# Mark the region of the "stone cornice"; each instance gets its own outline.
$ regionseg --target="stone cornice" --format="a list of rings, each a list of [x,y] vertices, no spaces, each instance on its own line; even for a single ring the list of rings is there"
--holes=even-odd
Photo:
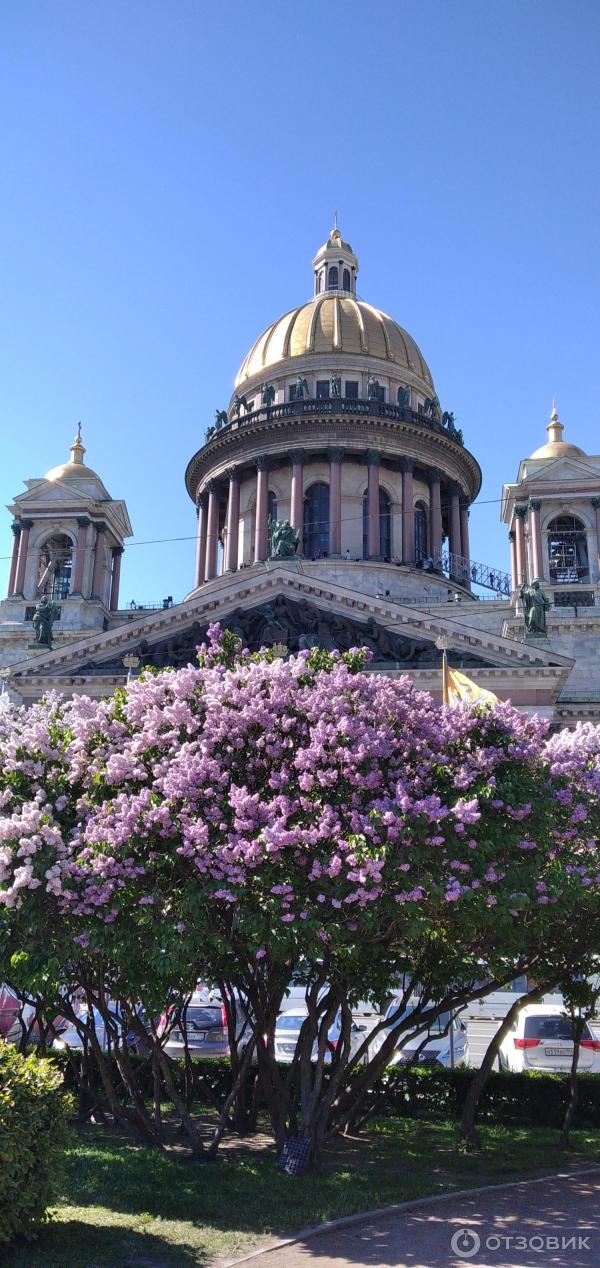
[[[273,461],[290,462],[290,455],[300,441],[305,453],[305,462],[310,462],[312,454],[323,453],[333,444],[345,448],[347,460],[365,455],[367,450],[375,446],[381,453],[382,463],[408,457],[421,467],[443,469],[446,479],[456,481],[471,502],[476,497],[481,485],[481,471],[474,457],[448,433],[435,431],[412,421],[402,421],[381,415],[358,416],[333,414],[320,417],[316,413],[271,418],[266,416],[246,428],[228,429],[218,434],[192,457],[186,471],[186,488],[194,502],[209,478],[222,478],[231,465],[252,466],[260,455],[271,457]]]

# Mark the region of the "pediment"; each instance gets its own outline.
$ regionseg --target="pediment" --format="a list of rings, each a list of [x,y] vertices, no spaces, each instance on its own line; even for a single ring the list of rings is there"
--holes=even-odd
[[[527,471],[527,484],[542,483],[557,483],[573,481],[581,482],[590,481],[598,482],[600,478],[600,463],[598,459],[589,460],[567,457],[550,460],[542,465],[536,464],[535,469]]]
[[[250,569],[218,578],[181,605],[138,617],[108,632],[92,635],[12,666],[16,690],[20,682],[51,678],[82,683],[88,678],[123,676],[123,657],[127,652],[139,655],[142,663],[159,667],[185,664],[194,659],[196,646],[202,641],[209,624],[217,621],[238,633],[248,646],[284,644],[293,652],[300,647],[320,646],[342,650],[365,643],[373,652],[373,666],[389,670],[438,669],[441,655],[436,644],[442,634],[447,639],[450,664],[468,669],[477,667],[524,668],[534,672],[554,667],[566,676],[573,661],[539,646],[502,637],[448,616],[383,599],[280,565],[271,565],[268,571]]]
[[[28,506],[78,504],[87,506],[96,499],[88,494],[83,493],[75,487],[70,480],[68,484],[58,481],[39,480],[24,493],[17,495],[14,501],[21,511]]]

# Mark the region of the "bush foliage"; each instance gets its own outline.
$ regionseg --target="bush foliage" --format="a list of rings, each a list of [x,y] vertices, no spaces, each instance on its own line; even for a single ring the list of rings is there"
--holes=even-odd
[[[42,1223],[48,1219],[48,1208],[57,1196],[62,1174],[65,1148],[68,1136],[67,1120],[71,1107],[71,1098],[64,1090],[62,1073],[52,1061],[41,1060],[34,1054],[23,1056],[11,1045],[0,1040],[0,1244],[11,1242],[18,1234],[30,1239]]]

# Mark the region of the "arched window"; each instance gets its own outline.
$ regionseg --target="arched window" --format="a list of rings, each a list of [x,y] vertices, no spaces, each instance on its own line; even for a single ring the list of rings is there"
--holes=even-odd
[[[429,553],[428,533],[427,510],[425,504],[421,502],[416,502],[414,510],[414,530],[415,552],[415,560],[422,560],[428,557]]]
[[[383,560],[391,560],[391,504],[390,499],[386,491],[380,487],[379,494],[379,525],[380,529],[379,554]],[[363,497],[363,558],[367,559],[369,555],[368,546],[368,494],[366,491]]]
[[[343,290],[347,292],[351,292],[351,284],[350,271],[347,269],[343,269]]]
[[[60,601],[68,597],[71,587],[72,562],[73,558],[72,542],[65,534],[53,536],[41,547],[36,590],[37,595],[45,594],[53,601]]]
[[[338,289],[339,283],[339,277],[338,270],[337,266],[330,266],[328,273],[328,289]]]
[[[311,486],[307,492],[304,502],[304,554],[310,559],[327,557],[329,550],[329,486],[321,482]]]
[[[561,515],[550,522],[548,526],[548,548],[550,575],[551,581],[558,583],[564,582],[589,581],[589,562],[585,527],[579,519],[572,515]]]

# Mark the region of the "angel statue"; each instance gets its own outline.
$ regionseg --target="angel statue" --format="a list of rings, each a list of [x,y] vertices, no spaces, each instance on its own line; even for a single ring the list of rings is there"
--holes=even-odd
[[[295,386],[295,400],[303,400],[305,393],[308,397],[308,384],[306,378],[298,375]]]

